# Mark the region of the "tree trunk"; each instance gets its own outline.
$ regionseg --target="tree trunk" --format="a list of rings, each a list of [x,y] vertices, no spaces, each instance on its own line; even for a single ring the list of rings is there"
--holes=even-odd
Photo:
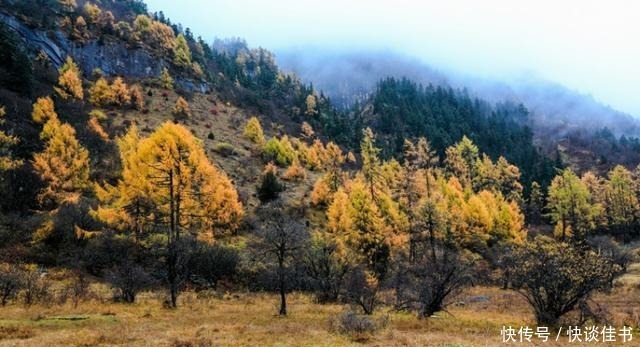
[[[409,247],[410,261],[413,263],[416,259],[416,247],[415,242],[416,244],[414,237],[415,239],[413,232],[410,236]]]
[[[544,312],[536,312],[536,319],[539,326],[544,326],[552,328],[558,328],[559,318],[556,314],[552,313]]]
[[[174,175],[173,170],[170,170],[169,175],[169,188],[170,210],[169,216],[170,220],[170,226],[168,242],[168,257],[167,261],[168,269],[167,268],[170,293],[170,307],[175,308],[177,307],[177,294],[178,290],[177,279],[177,252],[176,248],[177,244],[177,236],[176,215],[174,189]]]
[[[284,316],[288,315],[287,314],[286,301],[286,295],[284,285],[281,284],[280,289],[280,306],[279,315]]]
[[[175,249],[175,245],[170,246],[168,261],[168,277],[170,289],[170,307],[175,308],[177,307],[178,286],[177,271],[177,253]]]
[[[279,280],[280,302],[280,308],[279,313],[282,317],[287,315],[286,299],[286,287],[284,271],[284,257],[285,253],[282,249],[278,260],[279,270],[278,268],[279,276]]]

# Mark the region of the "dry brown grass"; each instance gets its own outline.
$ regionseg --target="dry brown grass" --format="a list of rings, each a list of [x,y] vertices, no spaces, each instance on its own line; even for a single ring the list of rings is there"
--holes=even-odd
[[[193,293],[186,293],[180,297],[180,307],[176,310],[163,309],[159,294],[146,293],[135,305],[119,304],[96,300],[79,304],[76,309],[71,305],[46,307],[38,306],[27,308],[17,305],[0,308],[0,346],[166,346],[175,347],[236,346],[470,346],[501,346],[500,328],[504,325],[520,326],[533,324],[531,314],[524,300],[514,292],[485,287],[476,287],[468,290],[458,298],[459,304],[435,318],[420,321],[414,314],[393,312],[388,309],[381,309],[377,315],[389,315],[389,326],[366,342],[356,342],[331,330],[328,321],[347,309],[342,305],[316,305],[307,294],[291,294],[289,300],[290,315],[284,318],[277,316],[277,296],[268,294],[244,294],[226,295],[221,298],[199,297]],[[604,305],[610,305],[615,314],[613,324],[619,326],[629,323],[624,307],[638,307],[637,288],[620,287],[610,295],[599,295],[596,300]],[[487,296],[489,300],[485,302],[469,302],[470,297]],[[540,343],[527,345],[562,346],[562,343]]]

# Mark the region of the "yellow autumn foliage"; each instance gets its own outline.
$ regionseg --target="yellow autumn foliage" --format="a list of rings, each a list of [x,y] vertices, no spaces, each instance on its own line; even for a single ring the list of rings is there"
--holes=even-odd
[[[47,142],[44,151],[36,154],[33,161],[33,167],[45,183],[45,187],[37,197],[42,204],[52,203],[57,204],[77,198],[81,191],[87,188],[89,184],[89,153],[78,141],[75,136],[75,130],[68,124],[63,124],[56,118],[51,118],[45,125],[41,137]]]
[[[49,120],[53,118],[57,118],[57,113],[56,115],[54,103],[51,97],[42,97],[37,99],[33,106],[32,117],[33,121],[37,124],[44,124]]]
[[[260,146],[264,145],[265,141],[264,133],[262,127],[258,118],[256,117],[251,117],[247,122],[244,129],[243,136],[252,142]]]
[[[67,57],[66,61],[59,71],[58,86],[54,88],[63,99],[72,99],[83,100],[84,97],[80,70],[71,57]]]
[[[301,166],[299,161],[296,159],[287,169],[284,173],[282,177],[284,180],[293,181],[303,181],[306,177],[306,173],[305,168]]]
[[[140,139],[135,128],[124,137],[118,140],[123,166],[122,177],[115,186],[96,187],[98,199],[102,202],[95,213],[101,220],[138,233],[140,216],[135,215],[126,207],[132,205],[151,206],[151,208],[136,211],[145,216],[155,216],[157,222],[170,224],[169,216],[175,216],[178,227],[196,231],[211,236],[225,232],[232,232],[238,227],[244,213],[235,188],[225,173],[220,171],[210,163],[201,144],[186,127],[166,121],[154,131],[148,138]]]

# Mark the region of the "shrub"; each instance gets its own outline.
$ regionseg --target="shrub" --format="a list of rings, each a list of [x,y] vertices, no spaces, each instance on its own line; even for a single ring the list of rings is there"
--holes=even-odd
[[[35,123],[40,124],[44,124],[49,120],[53,118],[57,118],[57,114],[56,114],[53,100],[49,97],[43,97],[37,99],[33,106],[32,118]]]
[[[224,142],[219,142],[221,143],[217,143],[213,146],[213,150],[217,153],[225,157],[234,155],[236,152],[235,148],[231,144]]]
[[[314,137],[315,133],[311,125],[305,121],[305,122],[302,123],[301,128],[301,133],[302,137],[307,138],[305,139],[310,139]]]
[[[71,297],[74,307],[78,307],[77,306],[79,302],[86,299],[91,293],[90,284],[85,274],[80,271],[75,270],[72,277],[65,289],[66,295]]]
[[[124,21],[118,21],[114,26],[114,30],[117,36],[122,39],[126,41],[128,41],[132,39],[133,30],[131,26],[128,22]]]
[[[193,63],[192,65],[192,69],[195,75],[201,78],[204,76],[204,71],[202,67],[199,63]]]
[[[326,181],[327,181],[325,175],[317,180],[313,187],[311,194],[311,201],[312,205],[317,206],[324,205],[328,205],[331,200],[333,195]]]
[[[525,297],[534,310],[538,325],[557,327],[561,317],[582,305],[586,305],[587,301],[593,292],[610,290],[612,286],[613,279],[622,273],[621,268],[610,259],[584,246],[577,246],[543,238],[539,238],[512,252],[512,260],[508,262],[511,281],[514,288]]]
[[[135,85],[130,88],[130,101],[133,108],[139,111],[143,109],[144,107],[144,100],[142,91],[140,86],[139,85]]]
[[[89,23],[94,24],[96,24],[101,13],[101,9],[97,6],[93,4],[89,3],[85,3],[84,7],[83,8],[84,13],[87,17]]]
[[[174,117],[177,119],[187,119],[191,117],[191,112],[190,107],[188,103],[184,98],[180,97],[179,97],[175,104],[172,112]]]
[[[72,98],[82,100],[84,95],[83,94],[81,75],[80,70],[71,57],[67,57],[66,61],[59,71],[59,75],[58,86],[54,88],[61,97],[66,100]]]
[[[128,88],[126,84],[121,77],[117,77],[113,82],[111,86],[111,93],[113,96],[113,101],[116,105],[121,106],[125,106],[130,104],[131,100],[131,96]]]
[[[311,170],[317,170],[322,168],[327,160],[327,150],[323,144],[320,140],[316,139],[313,144],[313,145],[309,147],[307,151],[304,152],[304,160],[307,167]]]
[[[340,314],[336,317],[330,319],[329,323],[331,330],[347,336],[357,342],[365,342],[374,336],[376,332],[385,328],[388,324],[388,317],[386,316],[378,319],[368,316],[359,315],[352,311],[351,311]]]
[[[256,144],[261,146],[265,144],[265,139],[262,127],[257,117],[251,117],[248,121],[246,125],[243,133],[244,137]]]
[[[361,308],[364,314],[369,315],[373,314],[374,310],[380,303],[378,296],[379,287],[380,287],[379,281],[373,273],[361,266],[356,268],[351,272],[347,282],[346,295],[346,299],[352,306]]]
[[[174,86],[174,81],[169,72],[167,68],[164,68],[161,73],[159,80],[160,80],[160,84],[163,89],[169,90],[173,90]]]
[[[117,237],[114,231],[105,231],[94,237],[87,240],[83,251],[81,261],[86,269],[91,275],[103,277],[106,272],[112,270],[114,267],[119,266],[128,259],[132,258],[132,255],[138,252],[139,260],[144,260],[137,247],[134,240],[130,238]]]
[[[108,106],[114,103],[114,95],[112,90],[109,85],[108,81],[104,78],[99,78],[94,84],[91,88],[89,94],[89,99],[91,103],[95,106],[99,107],[103,107]]]
[[[145,271],[143,267],[129,259],[128,259],[113,267],[109,272],[107,277],[115,291],[114,298],[117,301],[123,301],[129,303],[134,303],[137,295],[140,292],[151,285],[153,281],[152,277]]]
[[[460,293],[471,281],[472,261],[455,250],[435,244],[431,252],[427,252],[416,258],[409,264],[401,263],[397,279],[399,286],[397,293],[398,302],[395,304],[401,309],[416,308],[418,312],[418,317],[427,318],[445,309],[451,302],[453,297]]]
[[[271,160],[281,166],[286,166],[290,164],[295,160],[297,156],[295,151],[292,145],[287,136],[284,136],[280,139],[272,138],[265,144],[263,153],[267,160]]]
[[[12,299],[16,296],[22,284],[21,279],[23,275],[22,271],[17,265],[13,264],[5,263],[0,263],[0,305],[4,306]]]
[[[215,245],[204,245],[197,249],[190,258],[188,267],[193,272],[193,282],[200,285],[215,289],[219,281],[225,279],[231,279],[236,273],[238,264],[240,259],[237,251],[231,248]]]
[[[283,174],[283,178],[284,180],[295,181],[303,181],[306,177],[306,173],[305,169],[301,166],[298,160],[296,159]]]
[[[346,259],[338,255],[338,245],[334,242],[326,239],[323,232],[314,233],[311,243],[304,253],[304,268],[306,273],[312,280],[313,288],[316,293],[315,298],[318,303],[336,302],[337,301],[344,282],[344,278],[349,269]]]
[[[45,275],[39,271],[36,265],[30,265],[25,267],[25,271],[22,274],[22,286],[21,297],[24,304],[28,306],[37,303],[48,303],[51,301],[50,284]]]
[[[261,177],[261,180],[257,190],[258,197],[262,203],[269,202],[267,201],[275,200],[284,189],[284,188],[279,182],[277,176],[277,171],[276,166],[270,163],[266,167]]]

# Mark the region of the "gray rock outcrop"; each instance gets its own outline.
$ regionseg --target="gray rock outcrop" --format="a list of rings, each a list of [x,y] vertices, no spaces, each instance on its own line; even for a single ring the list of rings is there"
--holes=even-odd
[[[90,76],[95,69],[100,69],[106,76],[123,76],[141,79],[158,77],[164,67],[169,67],[165,60],[154,56],[149,52],[143,49],[131,49],[122,43],[109,42],[104,44],[94,40],[83,44],[79,44],[71,40],[61,31],[46,32],[31,28],[13,16],[0,12],[0,19],[10,28],[16,32],[29,48],[36,52],[42,52],[47,55],[53,65],[57,68],[62,66],[67,56],[71,56],[78,65],[85,76]],[[181,88],[193,92],[206,93],[211,89],[207,82],[177,77],[174,82]]]

